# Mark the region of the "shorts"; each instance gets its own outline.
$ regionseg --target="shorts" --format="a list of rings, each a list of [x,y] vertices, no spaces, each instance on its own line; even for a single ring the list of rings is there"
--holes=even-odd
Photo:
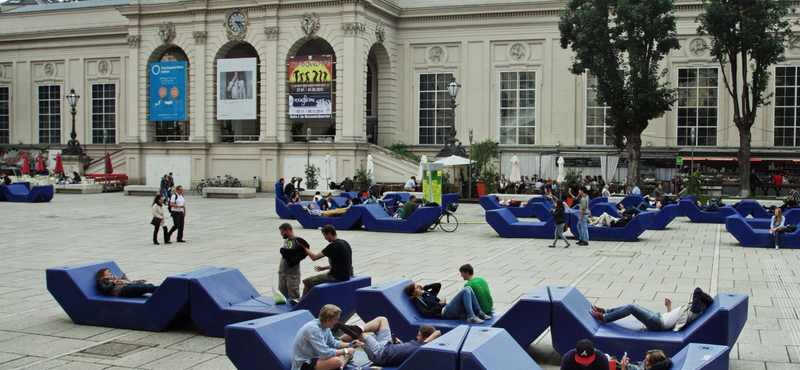
[[[328,272],[325,273],[320,274],[304,279],[303,282],[304,286],[309,289],[315,286],[328,282],[335,282],[340,281],[334,277]]]
[[[314,370],[316,366],[319,359],[318,358],[314,358],[313,360],[312,358],[310,363],[306,363],[304,362],[301,367],[301,370]]]
[[[380,358],[381,358],[386,347],[391,342],[391,330],[387,328],[375,333],[374,336],[367,336],[365,339],[363,348],[369,360],[374,363],[378,363]]]
[[[300,298],[300,274],[283,274],[283,273],[279,275],[279,285],[278,290],[287,298]]]

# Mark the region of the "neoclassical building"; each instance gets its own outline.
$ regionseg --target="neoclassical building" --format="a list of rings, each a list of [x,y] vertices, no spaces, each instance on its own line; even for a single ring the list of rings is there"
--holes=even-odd
[[[116,172],[127,173],[133,183],[155,183],[165,172],[176,172],[179,183],[229,173],[247,182],[259,175],[266,190],[276,178],[301,175],[307,161],[321,166],[325,154],[335,158],[336,181],[351,174],[373,154],[379,181],[401,181],[414,173],[416,165],[389,155],[378,147],[401,143],[421,154],[435,155],[443,145],[452,121],[448,85],[454,77],[461,86],[454,118],[458,137],[467,148],[471,129],[477,142],[488,138],[499,142],[505,159],[514,154],[529,158],[545,153],[576,157],[627,156],[612,147],[603,119],[606,109],[594,102],[591,76],[576,76],[569,73],[571,51],[560,48],[557,21],[564,1],[412,0],[264,0],[89,0],[76,2],[22,6],[0,11],[0,146],[62,150],[71,132],[70,106],[63,97],[73,89],[82,97],[77,105],[76,130],[78,139],[92,158],[102,157],[104,140],[113,154]],[[738,133],[732,122],[732,102],[725,92],[718,67],[703,47],[711,40],[696,33],[695,17],[703,10],[699,1],[677,1],[678,30],[681,47],[666,58],[667,78],[680,92],[674,109],[650,125],[643,138],[645,158],[673,159],[694,150],[695,156],[734,158],[738,147]],[[788,49],[786,62],[775,68],[768,92],[776,93],[772,105],[760,109],[753,137],[754,157],[776,160],[800,153],[798,74],[800,49]],[[290,118],[289,61],[299,57],[329,55],[332,63],[329,118]],[[221,60],[255,58],[255,119],[219,119],[218,100],[225,91],[217,70]],[[151,121],[151,62],[186,62],[185,121]],[[304,142],[309,128],[312,142]]]

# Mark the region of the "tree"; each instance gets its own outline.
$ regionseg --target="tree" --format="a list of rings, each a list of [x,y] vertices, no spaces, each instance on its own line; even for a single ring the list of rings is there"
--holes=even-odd
[[[641,134],[647,127],[650,120],[661,117],[669,110],[676,99],[675,89],[670,89],[668,82],[661,82],[667,72],[666,68],[660,70],[659,63],[670,51],[680,47],[676,35],[676,25],[673,0],[570,0],[563,12],[559,24],[562,49],[570,47],[575,54],[570,70],[574,75],[581,75],[587,71],[597,78],[596,90],[598,103],[609,106],[610,114],[606,119],[617,147],[626,149],[629,157],[627,184],[629,189],[640,183]]]
[[[742,196],[747,196],[749,187],[750,160],[752,129],[758,108],[768,104],[772,94],[764,95],[770,76],[769,67],[784,60],[785,46],[791,34],[790,24],[785,18],[793,1],[789,0],[704,0],[705,12],[698,16],[697,21],[701,24],[698,28],[698,33],[711,35],[712,41],[708,51],[721,68],[725,88],[733,100],[734,112],[734,123],[740,134],[738,159],[740,191]]]

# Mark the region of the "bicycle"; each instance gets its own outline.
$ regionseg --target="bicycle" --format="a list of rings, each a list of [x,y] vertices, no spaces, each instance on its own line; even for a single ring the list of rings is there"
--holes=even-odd
[[[445,208],[440,216],[435,223],[430,226],[429,230],[434,230],[438,225],[444,232],[453,232],[457,229],[459,224],[458,220],[454,214],[453,214],[457,209],[459,205],[458,203],[450,203]]]

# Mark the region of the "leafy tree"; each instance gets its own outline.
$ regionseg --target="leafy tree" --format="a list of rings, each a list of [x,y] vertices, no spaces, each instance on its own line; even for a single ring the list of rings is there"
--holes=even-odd
[[[738,160],[741,195],[747,196],[749,187],[750,159],[752,129],[758,108],[768,104],[772,94],[764,95],[770,76],[769,67],[785,60],[784,52],[787,42],[791,36],[791,26],[785,18],[793,1],[789,0],[703,0],[705,11],[696,18],[699,23],[698,33],[711,35],[712,41],[709,50],[714,59],[721,67],[724,85],[734,104],[734,123],[740,133]]]
[[[320,172],[320,168],[314,165],[309,166],[307,165],[305,166],[306,186],[310,189],[317,189],[319,184],[318,179]]]
[[[575,54],[570,70],[574,75],[581,75],[587,71],[596,77],[597,101],[609,107],[610,114],[606,119],[617,147],[626,149],[629,157],[627,183],[629,189],[640,183],[641,134],[647,127],[650,120],[661,117],[669,110],[676,99],[675,89],[670,89],[668,82],[660,82],[667,73],[667,68],[660,69],[659,62],[671,51],[680,47],[676,35],[676,25],[673,0],[570,0],[560,17],[561,48],[570,48]]]
[[[474,143],[471,153],[473,163],[472,166],[472,172],[473,178],[480,179],[482,173],[487,166],[492,163],[494,159],[498,158],[500,153],[499,148],[499,144],[491,139],[487,139],[483,141]],[[495,167],[495,172],[497,172]]]

